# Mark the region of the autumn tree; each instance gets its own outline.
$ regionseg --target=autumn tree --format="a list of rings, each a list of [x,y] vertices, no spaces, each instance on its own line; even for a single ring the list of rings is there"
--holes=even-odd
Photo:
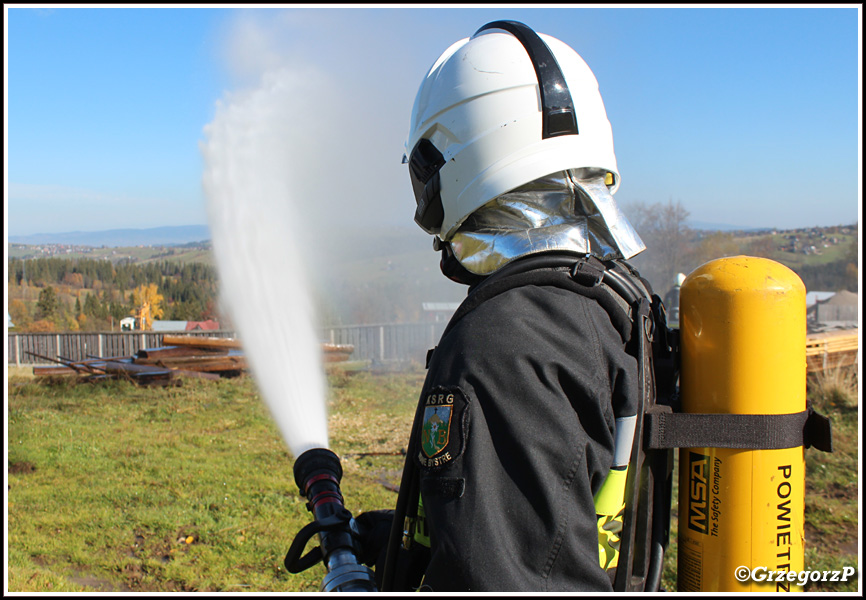
[[[83,288],[85,285],[84,281],[84,277],[81,273],[75,272],[68,272],[63,276],[62,283],[75,288]]]
[[[41,319],[36,321],[28,328],[30,332],[37,333],[47,333],[55,331],[56,327],[52,320],[45,319]]]
[[[16,299],[9,302],[9,316],[16,327],[23,330],[29,327],[33,321],[27,306],[22,300]]]
[[[155,283],[141,284],[131,294],[133,308],[129,313],[137,319],[143,330],[150,330],[154,319],[162,317],[163,313],[162,303],[164,299],[159,292]]]

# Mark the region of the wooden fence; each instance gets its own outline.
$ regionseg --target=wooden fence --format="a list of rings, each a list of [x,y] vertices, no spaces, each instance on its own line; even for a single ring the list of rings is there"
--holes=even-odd
[[[194,335],[206,337],[234,337],[234,331],[221,331],[175,332],[69,333],[7,333],[8,365],[27,366],[38,364],[54,364],[49,359],[82,360],[92,357],[129,357],[142,349],[161,347],[163,343],[163,335]],[[351,344],[355,348],[349,360],[358,361],[413,361],[424,364],[427,350],[435,346],[447,323],[433,323],[364,325],[338,327],[325,329],[320,335],[322,343],[341,344]],[[47,359],[39,358],[28,353],[40,355]]]

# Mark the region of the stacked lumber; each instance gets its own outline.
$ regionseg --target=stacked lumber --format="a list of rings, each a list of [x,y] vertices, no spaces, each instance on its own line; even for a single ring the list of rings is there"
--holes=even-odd
[[[143,385],[168,385],[180,383],[178,378],[189,377],[193,378],[214,379],[237,376],[247,370],[247,364],[240,342],[236,339],[192,336],[164,335],[162,347],[139,350],[134,356],[122,357],[91,357],[85,360],[74,361],[60,357],[56,359],[28,352],[32,356],[59,364],[51,366],[38,365],[33,367],[34,376],[80,375],[87,381],[95,381],[112,378],[127,379]],[[347,361],[354,348],[350,345],[322,344],[324,362]]]
[[[350,356],[354,350],[354,346],[346,344],[323,344],[323,360],[327,363],[344,362],[348,361]]]
[[[856,365],[858,361],[859,329],[847,329],[807,335],[806,351],[807,365],[808,372],[818,372],[829,368]]]
[[[164,347],[140,350],[134,360],[134,364],[166,368],[174,370],[213,374],[220,376],[236,376],[247,369],[247,364],[239,342],[233,339],[190,336],[178,336],[164,335],[163,340]]]

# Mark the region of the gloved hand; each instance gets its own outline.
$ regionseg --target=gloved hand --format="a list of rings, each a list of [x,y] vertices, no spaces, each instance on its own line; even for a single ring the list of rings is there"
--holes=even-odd
[[[359,514],[355,519],[360,534],[361,556],[358,557],[361,562],[372,568],[383,564],[395,510],[376,510]],[[376,568],[377,573],[381,569]]]
[[[361,551],[360,561],[374,570],[377,589],[382,590],[382,580],[387,551],[388,541],[395,510],[377,510],[359,514],[355,519],[359,532]],[[409,551],[400,546],[397,550],[394,585],[395,589],[390,591],[417,591],[429,560],[429,548],[415,543]]]

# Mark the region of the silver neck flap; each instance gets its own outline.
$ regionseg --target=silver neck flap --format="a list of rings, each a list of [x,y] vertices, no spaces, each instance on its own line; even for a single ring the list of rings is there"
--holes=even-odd
[[[467,218],[449,241],[455,256],[464,268],[477,275],[488,275],[517,258],[536,253],[559,250],[595,256],[603,260],[632,257],[645,249],[644,243],[618,207],[604,182],[604,174],[569,172],[556,173],[536,180],[490,201]]]

